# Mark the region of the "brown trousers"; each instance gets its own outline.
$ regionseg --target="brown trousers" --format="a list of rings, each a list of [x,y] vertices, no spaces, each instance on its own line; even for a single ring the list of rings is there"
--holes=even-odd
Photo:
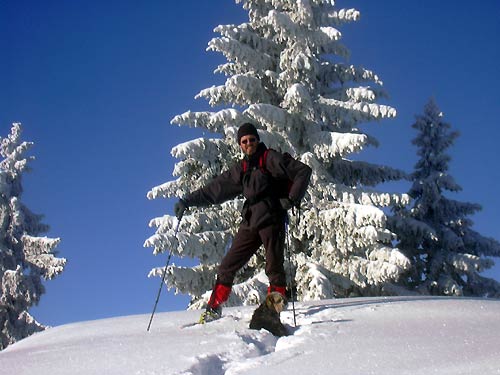
[[[218,283],[230,286],[232,285],[236,274],[250,259],[262,244],[265,249],[266,265],[265,272],[268,277],[270,285],[281,286],[286,286],[286,276],[284,268],[284,258],[285,226],[283,221],[279,223],[270,225],[261,229],[253,229],[245,226],[241,226],[238,231],[233,240],[232,246],[222,260],[218,270],[217,279]]]

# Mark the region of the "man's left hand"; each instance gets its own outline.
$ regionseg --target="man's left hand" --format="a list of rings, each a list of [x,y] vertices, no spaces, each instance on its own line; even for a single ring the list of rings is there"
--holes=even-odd
[[[282,198],[280,199],[280,203],[281,207],[285,210],[288,210],[292,208],[294,205],[294,203],[288,198]]]

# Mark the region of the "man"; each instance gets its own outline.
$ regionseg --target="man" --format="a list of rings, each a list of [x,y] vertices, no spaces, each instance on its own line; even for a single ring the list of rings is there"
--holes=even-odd
[[[253,124],[245,123],[238,129],[237,140],[245,156],[241,162],[237,163],[203,187],[180,199],[175,206],[175,214],[180,219],[187,208],[191,206],[204,206],[221,203],[242,194],[246,199],[242,212],[242,221],[229,250],[222,260],[217,273],[217,279],[206,309],[200,319],[201,323],[221,318],[222,305],[229,297],[236,272],[246,264],[262,244],[265,248],[266,266],[265,271],[270,283],[268,292],[276,291],[284,296],[286,291],[286,278],[284,264],[285,221],[288,209],[299,204],[306,192],[312,171],[310,167],[294,159],[288,154],[282,154],[267,148],[260,140],[257,130]]]

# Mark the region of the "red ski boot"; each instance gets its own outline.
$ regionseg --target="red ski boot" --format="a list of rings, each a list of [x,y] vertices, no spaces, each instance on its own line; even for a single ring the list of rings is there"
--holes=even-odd
[[[210,298],[205,312],[200,317],[199,323],[202,324],[216,320],[221,318],[222,314],[222,305],[229,297],[231,291],[231,287],[223,284],[216,283],[214,287]]]

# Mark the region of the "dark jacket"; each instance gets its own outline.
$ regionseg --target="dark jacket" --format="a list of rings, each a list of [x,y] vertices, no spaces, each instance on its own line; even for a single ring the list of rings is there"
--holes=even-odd
[[[294,202],[299,202],[305,195],[312,171],[310,167],[290,157],[286,157],[282,154],[271,149],[268,152],[264,169],[259,167],[259,160],[267,148],[264,144],[260,143],[255,154],[250,157],[246,157],[248,168],[244,174],[242,161],[235,163],[230,169],[215,178],[202,188],[187,195],[184,200],[188,206],[206,206],[212,204],[218,204],[237,197],[242,194],[247,200],[242,211],[243,220],[242,224],[254,228],[260,228],[283,219],[286,213],[281,207],[279,199],[287,196]],[[291,187],[286,186],[290,181]]]

